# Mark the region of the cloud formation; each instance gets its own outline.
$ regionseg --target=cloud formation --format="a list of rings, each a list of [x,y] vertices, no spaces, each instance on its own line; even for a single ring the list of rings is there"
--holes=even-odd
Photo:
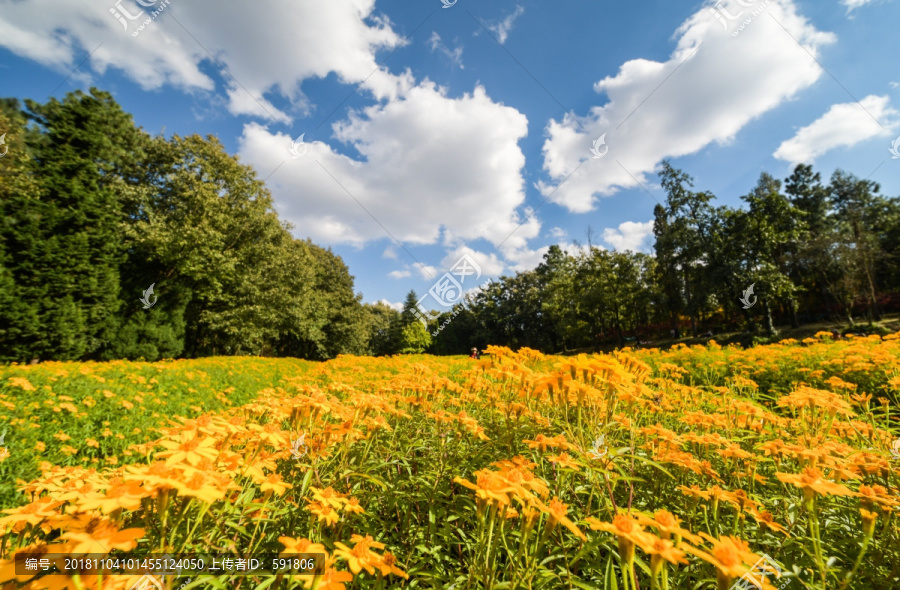
[[[643,185],[661,160],[695,153],[713,143],[726,144],[748,123],[790,99],[817,81],[824,74],[807,52],[817,55],[823,46],[836,40],[833,35],[819,31],[798,13],[793,0],[770,0],[764,11],[735,36],[741,21],[721,23],[706,6],[691,16],[676,30],[677,46],[664,63],[640,58],[623,63],[617,74],[596,82],[594,90],[609,97],[605,104],[592,107],[584,118],[571,115],[549,122],[544,148],[544,167],[552,182],[539,182],[540,191],[552,201],[575,213],[593,210],[599,197],[609,196],[621,189]],[[590,149],[594,140],[605,134],[608,151],[602,158],[594,159]],[[734,0],[723,0],[718,4],[735,16],[745,9]]]
[[[869,95],[858,102],[850,102],[833,105],[829,110],[813,123],[798,130],[794,137],[783,142],[774,153],[774,157],[794,164],[803,163],[813,163],[815,159],[829,151],[839,147],[850,147],[871,138],[890,135],[890,129],[898,123],[895,118],[899,113],[890,106],[888,96]]]

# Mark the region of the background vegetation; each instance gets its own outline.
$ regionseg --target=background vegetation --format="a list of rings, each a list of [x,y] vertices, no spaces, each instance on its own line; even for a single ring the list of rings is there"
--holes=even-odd
[[[825,332],[809,340],[743,349],[715,345],[563,357],[492,347],[484,360],[417,355],[371,358],[344,356],[315,365],[293,360],[216,358],[158,363],[53,363],[9,368],[0,377],[1,404],[17,417],[39,399],[45,407],[37,418],[20,418],[5,440],[11,454],[0,463],[4,469],[38,441],[46,441],[45,462],[21,475],[15,505],[0,518],[0,582],[6,588],[131,588],[138,576],[20,578],[16,585],[7,559],[24,547],[62,554],[83,545],[92,551],[185,552],[214,550],[239,556],[305,551],[327,553],[330,562],[314,577],[170,576],[165,588],[220,588],[347,590],[402,587],[467,590],[691,588],[726,590],[766,553],[783,569],[781,579],[770,574],[766,588],[886,590],[900,584],[900,530],[896,516],[900,463],[891,450],[900,382],[900,334],[835,341]],[[291,456],[292,442],[303,434],[304,456]],[[191,406],[219,402],[223,404],[197,415]],[[61,428],[72,438],[53,437]],[[128,399],[135,408],[118,409]]]
[[[573,254],[552,245],[537,269],[503,277],[422,327],[413,312],[418,297],[411,291],[401,313],[384,304],[362,304],[346,264],[331,251],[292,236],[288,225],[277,217],[270,194],[253,169],[226,153],[216,137],[149,136],[106,92],[94,89],[41,103],[0,101],[0,129],[7,130],[7,142],[21,147],[0,160],[0,361],[194,358],[213,355],[289,356],[320,360],[341,354],[466,353],[472,347],[493,344],[558,352],[623,344],[680,334],[727,330],[773,336],[779,323],[795,325],[825,318],[840,318],[850,327],[862,317],[874,332],[883,313],[897,308],[900,285],[900,199],[880,195],[878,185],[837,170],[826,185],[812,167],[800,164],[784,183],[764,173],[743,199],[744,208],[717,207],[713,193],[694,190],[689,176],[665,163],[658,175],[667,200],[655,208],[654,254],[606,251],[591,242]],[[152,283],[158,301],[145,311],[138,298]],[[759,302],[748,310],[738,300],[751,284]]]

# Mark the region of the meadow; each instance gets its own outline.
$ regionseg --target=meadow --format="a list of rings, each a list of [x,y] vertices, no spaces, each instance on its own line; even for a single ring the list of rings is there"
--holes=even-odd
[[[825,332],[808,339],[744,349],[710,345],[563,357],[491,346],[482,359],[412,355],[383,358],[342,356],[325,363],[254,358],[218,358],[170,362],[54,363],[0,368],[0,403],[8,429],[0,473],[16,489],[2,495],[0,583],[3,589],[131,589],[138,576],[81,574],[66,576],[17,575],[10,561],[14,553],[227,552],[235,555],[325,553],[328,562],[315,575],[167,577],[165,588],[298,588],[328,590],[381,588],[502,589],[729,589],[747,574],[765,588],[884,589],[900,586],[900,528],[894,515],[900,502],[900,452],[895,407],[900,397],[900,334],[835,341]],[[302,457],[291,455],[302,436]]]

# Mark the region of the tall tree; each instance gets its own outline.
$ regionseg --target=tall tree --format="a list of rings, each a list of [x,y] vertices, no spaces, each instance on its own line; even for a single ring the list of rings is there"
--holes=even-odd
[[[97,357],[114,339],[118,327],[119,291],[119,267],[124,257],[120,228],[120,203],[116,179],[131,174],[141,154],[140,135],[132,120],[106,92],[92,89],[89,94],[71,92],[62,102],[52,99],[44,105],[26,100],[27,114],[41,132],[28,142],[41,197],[24,203],[18,214],[34,219],[33,233],[26,239],[14,238],[6,244],[8,250],[18,252],[12,274],[30,291],[28,297],[37,304],[37,317],[43,336],[31,353],[42,358],[69,359]]]

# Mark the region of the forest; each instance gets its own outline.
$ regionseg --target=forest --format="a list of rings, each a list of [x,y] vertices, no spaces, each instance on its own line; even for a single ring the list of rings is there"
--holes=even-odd
[[[249,355],[326,360],[340,355],[465,354],[473,346],[525,347],[556,353],[608,345],[621,346],[667,336],[729,329],[772,338],[781,324],[795,326],[826,318],[877,330],[883,315],[898,308],[900,285],[900,198],[881,195],[878,184],[838,170],[826,182],[810,165],[798,165],[784,182],[764,172],[736,209],[716,204],[716,194],[695,190],[692,177],[664,161],[658,174],[666,202],[655,207],[653,254],[609,251],[589,241],[571,253],[552,245],[537,268],[497,279],[452,310],[433,311],[427,328],[415,317],[416,292],[410,291],[401,313],[384,304],[364,304],[346,264],[329,249],[292,235],[290,225],[279,218],[266,185],[213,137],[150,136],[106,91],[93,89],[44,102],[0,100],[0,125],[8,143],[23,146],[0,160],[0,362],[186,358],[225,355]],[[740,301],[752,285],[755,304],[748,308]]]

